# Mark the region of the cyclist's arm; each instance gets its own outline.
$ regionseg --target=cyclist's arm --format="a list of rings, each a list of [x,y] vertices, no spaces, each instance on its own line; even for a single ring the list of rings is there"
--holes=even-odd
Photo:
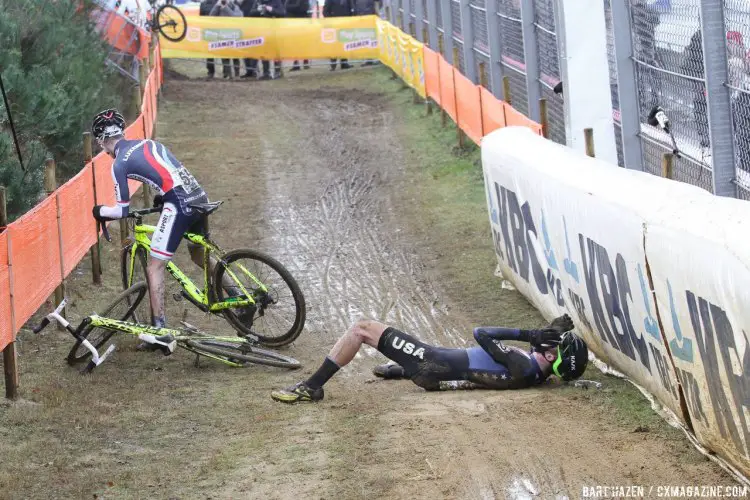
[[[501,341],[506,340],[528,341],[528,333],[522,330],[506,328],[486,327],[474,328],[474,337],[478,344],[498,363],[502,364],[510,371],[511,375],[514,379],[519,380],[535,373],[535,368],[532,362],[529,354],[509,346],[504,345]]]
[[[102,206],[99,212],[101,216],[112,219],[118,219],[126,217],[129,212],[130,195],[129,190],[128,181],[124,167],[119,162],[115,161],[112,170],[112,174],[114,183],[117,202],[115,206]]]

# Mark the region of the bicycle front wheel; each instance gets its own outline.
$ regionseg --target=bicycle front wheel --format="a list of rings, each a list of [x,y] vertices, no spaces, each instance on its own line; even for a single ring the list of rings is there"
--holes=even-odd
[[[202,351],[222,358],[232,362],[251,363],[291,369],[301,368],[301,364],[295,359],[273,351],[263,349],[249,344],[245,342],[233,342],[213,340],[190,340],[186,342],[188,346],[198,352]]]
[[[140,281],[147,283],[147,257],[145,248],[141,246],[137,246],[135,255],[132,254],[133,242],[124,248],[121,253],[121,274],[124,291]],[[131,319],[137,323],[149,324],[151,320],[150,307],[148,298],[141,307],[136,307],[133,311]]]
[[[167,4],[160,7],[157,11],[154,22],[157,29],[165,38],[173,42],[178,42],[185,38],[187,30],[187,23],[184,15],[180,9],[170,4]]]
[[[260,252],[247,249],[229,251],[215,267],[213,279],[213,290],[215,301],[220,302],[230,297],[237,297],[241,292],[238,283],[251,294],[256,306],[226,309],[223,313],[228,322],[241,334],[256,336],[262,345],[272,347],[279,347],[293,342],[300,334],[304,326],[306,315],[305,300],[301,290],[289,271],[273,258]]]
[[[136,310],[146,294],[147,288],[145,282],[139,282],[119,294],[111,304],[97,314],[103,317],[125,321],[132,320],[133,312]],[[115,332],[109,329],[88,325],[80,334],[81,337],[86,339],[98,350],[108,342]],[[66,358],[68,364],[75,365],[88,360],[91,356],[91,352],[84,346],[80,340],[76,340],[76,342]]]

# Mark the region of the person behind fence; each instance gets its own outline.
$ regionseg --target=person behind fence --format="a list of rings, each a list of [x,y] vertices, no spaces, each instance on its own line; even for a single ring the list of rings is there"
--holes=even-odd
[[[209,16],[232,17],[242,17],[242,12],[237,4],[234,0],[218,0],[210,12]],[[232,69],[232,62],[234,67],[234,76],[240,77],[240,59],[234,59],[222,58],[223,70],[223,78],[228,79],[233,78]]]
[[[218,0],[204,0],[200,3],[199,10],[199,16],[209,16],[211,11]],[[207,78],[213,78],[215,74],[215,62],[214,58],[208,58],[206,60]]]
[[[286,11],[283,0],[245,0],[245,2],[253,2],[249,9],[250,17],[258,17],[281,18],[286,17]],[[263,73],[260,80],[268,80],[272,79],[270,71],[270,61],[262,60]],[[279,79],[282,75],[281,66],[281,60],[274,60],[274,77]],[[251,58],[250,62],[254,64],[252,69],[247,71],[253,71],[257,72],[257,60]]]
[[[396,363],[376,366],[373,371],[378,376],[388,379],[408,378],[417,385],[427,390],[444,390],[457,388],[512,389],[528,388],[541,383],[553,373],[566,381],[578,378],[584,373],[588,360],[588,350],[584,341],[571,331],[574,327],[571,317],[565,315],[554,319],[550,325],[540,330],[524,330],[500,327],[480,327],[474,329],[474,337],[479,346],[466,349],[438,347],[424,343],[415,337],[377,321],[359,320],[335,344],[317,371],[306,380],[271,393],[272,399],[286,403],[321,401],[324,396],[323,385],[342,367],[352,361],[363,344],[371,346]],[[519,348],[505,345],[503,341],[527,341],[532,347],[528,352]]]
[[[351,16],[353,11],[352,0],[325,0],[324,9],[323,13],[325,17],[344,17]],[[342,70],[351,68],[347,59],[340,59],[340,67]],[[333,58],[331,60],[331,71],[336,70],[337,59]]]
[[[693,101],[693,113],[696,124],[699,142],[702,148],[706,148],[710,147],[707,99],[705,82],[691,79],[687,81],[692,93]],[[702,44],[702,34],[700,26],[692,36],[688,46],[685,49],[685,55],[681,70],[682,74],[692,77],[701,79],[705,78],[704,56]]]
[[[310,7],[309,0],[286,0],[286,14],[287,18],[310,18]],[[299,60],[294,60],[292,67],[290,71],[299,71],[300,69]],[[310,61],[306,59],[303,62],[304,69],[310,69]]]
[[[244,58],[245,72],[241,77],[244,78],[257,79],[257,59],[251,58]],[[244,17],[256,17],[256,11],[255,0],[242,0],[239,5]]]
[[[378,8],[376,5],[376,0],[353,0],[353,15],[357,16],[376,15]],[[361,66],[369,66],[374,64],[374,60],[367,60]]]

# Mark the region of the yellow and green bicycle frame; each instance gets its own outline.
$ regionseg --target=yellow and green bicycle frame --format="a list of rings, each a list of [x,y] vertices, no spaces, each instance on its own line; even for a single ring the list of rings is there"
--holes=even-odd
[[[228,265],[222,258],[225,253],[214,243],[203,235],[192,233],[185,233],[183,237],[192,243],[203,247],[204,251],[203,267],[204,285],[202,290],[172,261],[168,262],[166,268],[172,277],[179,282],[184,291],[183,295],[195,305],[206,312],[217,313],[227,309],[247,307],[255,304],[253,296],[245,287],[234,272],[244,273],[257,287],[260,292],[267,293],[267,287],[243,266],[239,264]],[[215,254],[219,260],[219,265],[224,265],[226,274],[231,278],[243,294],[238,297],[230,297],[218,302],[213,302],[210,287],[211,280],[209,260],[211,252]],[[131,247],[128,268],[128,280],[126,288],[132,286],[137,250],[142,247],[148,254],[151,249],[151,242],[149,235],[155,232],[157,226],[135,223],[134,228],[134,242]]]

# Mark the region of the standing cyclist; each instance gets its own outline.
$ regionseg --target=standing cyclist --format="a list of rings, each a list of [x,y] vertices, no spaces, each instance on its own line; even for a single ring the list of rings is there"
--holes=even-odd
[[[388,379],[407,378],[426,390],[438,390],[456,387],[445,382],[468,381],[471,388],[500,389],[520,389],[540,384],[553,373],[564,380],[576,379],[583,374],[589,358],[586,343],[572,331],[574,325],[569,316],[563,315],[541,330],[523,330],[499,327],[480,327],[474,329],[474,337],[479,346],[466,349],[438,347],[426,344],[414,337],[377,321],[359,320],[333,347],[318,370],[308,379],[286,388],[273,391],[271,395],[274,400],[287,403],[318,401],[324,398],[323,385],[343,366],[351,362],[363,343],[373,347],[397,364],[380,365],[374,368],[375,375]],[[529,342],[532,348],[529,352],[502,343],[509,340]]]
[[[194,178],[163,144],[152,140],[128,140],[124,138],[125,119],[116,109],[109,109],[99,113],[93,119],[92,134],[103,150],[115,159],[112,168],[117,204],[113,207],[98,205],[93,208],[93,217],[102,222],[123,218],[128,215],[130,200],[128,178],[148,184],[158,192],[155,202],[160,198],[163,203],[161,215],[151,241],[151,258],[147,267],[147,277],[149,285],[152,325],[163,328],[166,323],[164,297],[164,275],[167,262],[171,259],[186,231],[204,234],[203,216],[189,205],[207,203],[208,199],[204,191]],[[189,245],[192,260],[200,266],[204,265],[202,247]]]

